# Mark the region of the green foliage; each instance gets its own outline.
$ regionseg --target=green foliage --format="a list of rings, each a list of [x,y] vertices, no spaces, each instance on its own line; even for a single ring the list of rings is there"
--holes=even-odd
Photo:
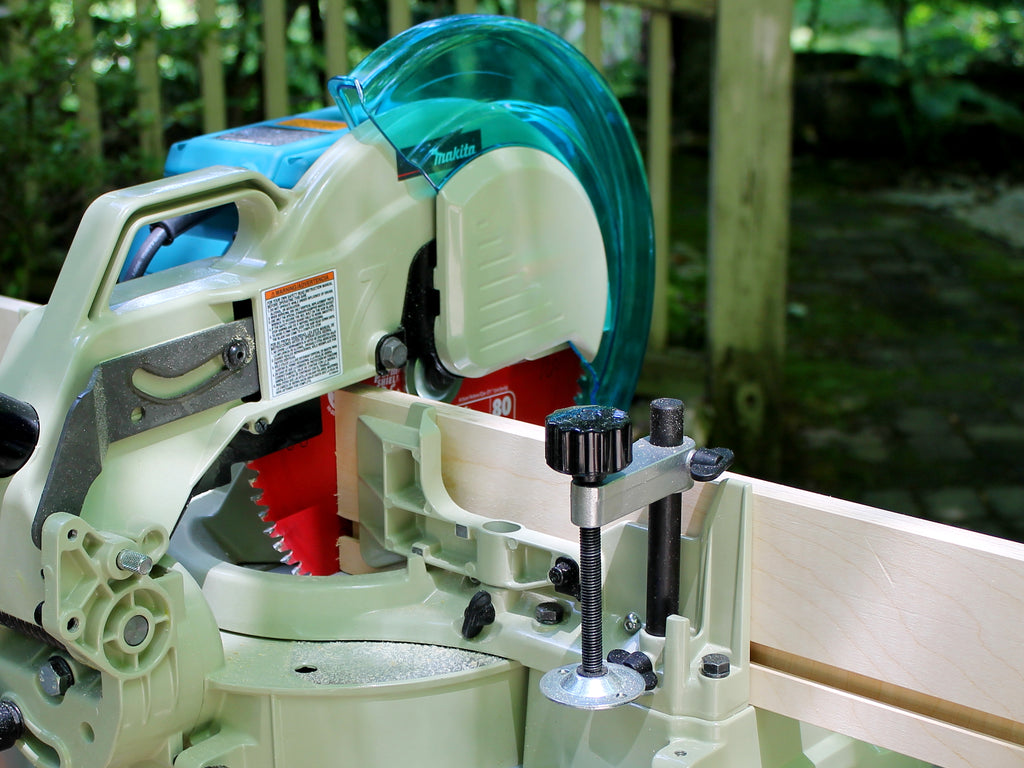
[[[95,189],[99,169],[83,152],[88,138],[67,108],[70,87],[74,80],[74,41],[55,27],[48,7],[28,3],[0,23],[0,89],[6,95],[0,102],[0,144],[3,148],[3,177],[0,186],[0,294],[37,299],[36,281],[59,264],[63,254],[53,246],[54,239],[69,242],[84,204]]]
[[[905,150],[916,159],[940,158],[942,142],[949,136],[960,136],[980,126],[989,126],[1008,135],[1024,136],[1024,105],[1018,88],[993,89],[980,75],[988,71],[1013,72],[1024,66],[1024,13],[1017,3],[1004,0],[936,0],[929,2],[898,0],[796,0],[793,46],[798,51],[855,53],[863,57],[858,70],[863,77],[887,87],[883,98],[868,107],[876,117],[895,119],[901,130]]]

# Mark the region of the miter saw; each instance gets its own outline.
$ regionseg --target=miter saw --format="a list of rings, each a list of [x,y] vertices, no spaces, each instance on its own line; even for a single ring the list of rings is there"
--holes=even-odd
[[[655,403],[652,437],[633,442],[625,412],[642,354],[650,297],[651,226],[645,184],[634,141],[608,88],[575,50],[541,29],[508,18],[456,17],[409,30],[329,86],[338,108],[248,127],[173,147],[166,179],[102,196],[87,210],[49,305],[22,320],[0,367],[0,543],[0,744],[47,768],[346,766],[826,766],[910,764],[806,736],[794,723],[754,712],[747,702],[750,515],[743,483],[722,482],[696,534],[680,526],[679,495],[696,481],[716,480],[730,463],[729,451],[699,449],[683,435],[680,403]],[[545,458],[565,506],[580,539],[510,520],[519,499],[480,509],[459,506],[444,483],[446,428],[460,394],[510,416],[508,380],[489,379],[524,360],[546,361],[560,407],[545,420]],[[297,522],[333,494],[332,402],[321,397],[372,379],[411,390],[398,414],[366,411],[344,432],[353,443],[337,456],[359,480],[339,493],[350,531]],[[355,541],[341,572],[309,577],[283,572],[252,495],[253,481],[286,549],[309,548],[298,561]],[[500,469],[511,483],[538,454]],[[475,427],[498,434],[489,414]],[[632,514],[651,505],[648,521]]]

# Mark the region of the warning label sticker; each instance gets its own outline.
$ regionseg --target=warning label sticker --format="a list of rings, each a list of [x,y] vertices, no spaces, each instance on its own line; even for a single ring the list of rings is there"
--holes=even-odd
[[[269,352],[270,393],[272,398],[321,380],[340,374],[342,369],[337,296],[336,273],[332,270],[325,273],[263,291],[264,326]]]

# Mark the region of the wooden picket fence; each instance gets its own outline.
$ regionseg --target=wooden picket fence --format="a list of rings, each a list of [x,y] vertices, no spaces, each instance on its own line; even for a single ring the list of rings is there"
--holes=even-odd
[[[778,392],[784,346],[785,278],[788,244],[788,205],[792,56],[789,40],[793,0],[622,0],[643,9],[647,17],[648,107],[647,167],[656,231],[656,294],[649,349],[664,350],[668,336],[668,278],[672,208],[670,185],[671,171],[672,17],[675,13],[714,16],[716,28],[709,219],[709,377],[717,418],[744,424],[758,432],[770,432],[770,410]],[[262,0],[265,116],[269,119],[289,114],[285,53],[287,47],[285,0]],[[139,114],[145,116],[140,141],[143,157],[158,158],[164,155],[159,74],[154,40],[142,42],[135,58]],[[72,0],[80,52],[77,79],[81,123],[93,138],[90,150],[99,158],[102,114],[91,66],[92,23],[89,14],[90,0]],[[204,128],[207,132],[228,128],[222,51],[215,35],[208,35],[198,53]],[[327,70],[335,75],[348,71],[347,0],[322,0]],[[602,48],[602,1],[584,0],[582,51],[600,68]],[[394,36],[412,23],[411,0],[388,0],[389,31]],[[200,24],[217,24],[217,0],[195,0]],[[517,9],[522,19],[537,20],[537,0],[519,0]],[[138,16],[151,15],[159,0],[134,0]],[[478,0],[455,0],[456,13],[476,13]],[[28,0],[7,0],[12,7]]]

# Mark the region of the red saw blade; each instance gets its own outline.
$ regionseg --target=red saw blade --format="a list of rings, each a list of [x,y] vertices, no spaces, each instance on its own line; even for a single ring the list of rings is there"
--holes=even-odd
[[[294,573],[306,575],[330,575],[339,571],[338,537],[351,534],[351,523],[338,515],[335,422],[333,405],[328,395],[321,398],[322,432],[319,436],[250,462],[249,467],[258,473],[252,486],[263,491],[258,503],[266,508],[264,519],[272,524],[268,533],[278,541],[274,544],[284,556],[281,561],[293,566]],[[570,349],[536,360],[522,362],[478,379],[465,379],[453,401],[455,405],[542,425],[546,416],[554,410],[571,405],[578,391],[579,359]],[[387,389],[404,390],[404,374],[399,372],[366,382]]]
[[[322,431],[320,435],[250,462],[248,466],[258,473],[252,487],[263,491],[257,502],[265,508],[264,519],[272,524],[267,532],[278,541],[275,545],[284,556],[281,561],[292,566],[295,573],[305,575],[329,575],[339,571],[337,541],[340,535],[351,533],[343,528],[350,524],[337,515],[337,476],[335,450],[334,408],[326,394],[321,400]]]

